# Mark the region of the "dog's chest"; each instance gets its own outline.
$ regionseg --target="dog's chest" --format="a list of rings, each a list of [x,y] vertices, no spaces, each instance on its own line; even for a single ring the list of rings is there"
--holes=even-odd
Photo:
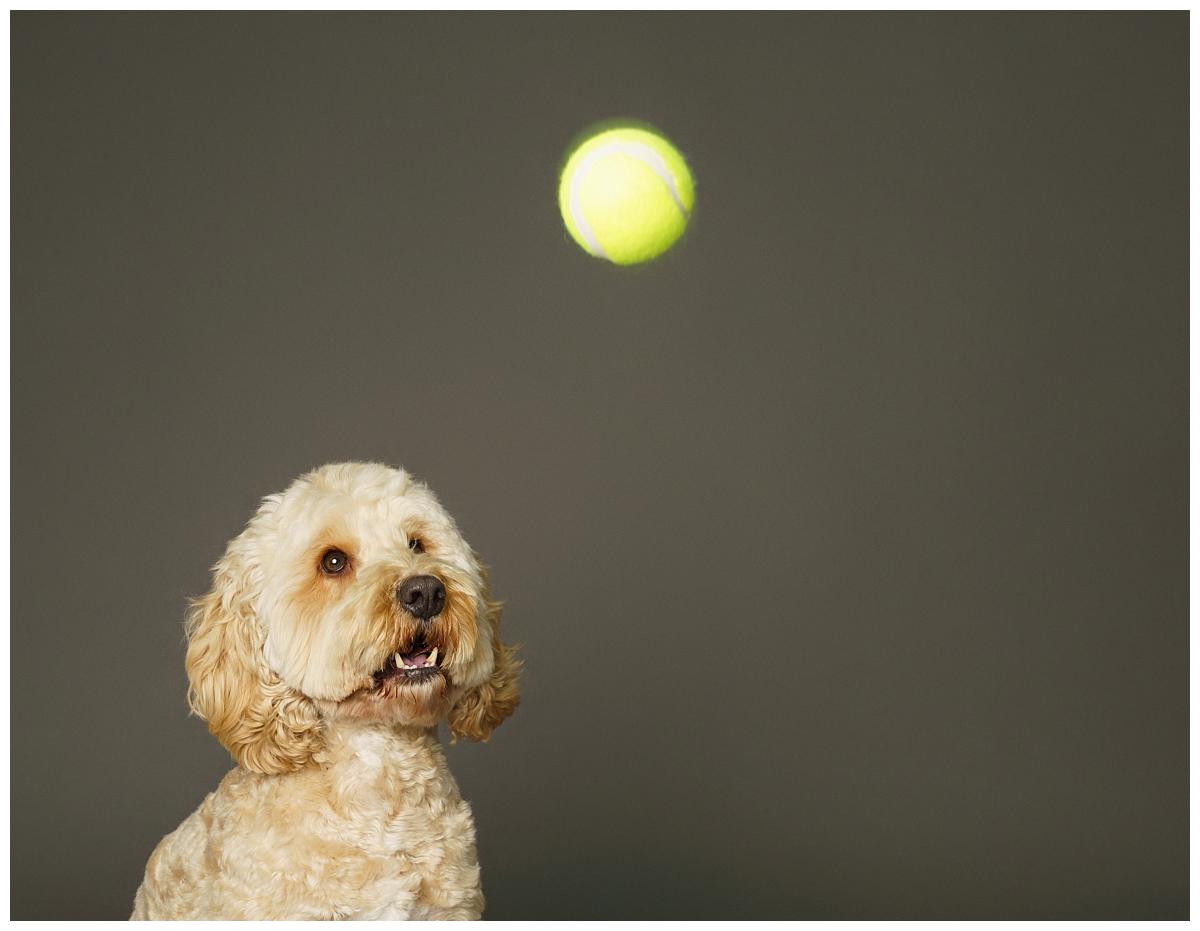
[[[330,840],[344,852],[348,841],[355,851],[354,856],[334,855],[331,865],[337,870],[359,874],[345,886],[359,885],[364,894],[344,903],[345,917],[427,919],[461,911],[468,913],[482,909],[473,820],[437,744],[412,746],[397,754],[393,745],[384,748],[360,747],[350,765],[338,767],[339,816],[329,827]]]

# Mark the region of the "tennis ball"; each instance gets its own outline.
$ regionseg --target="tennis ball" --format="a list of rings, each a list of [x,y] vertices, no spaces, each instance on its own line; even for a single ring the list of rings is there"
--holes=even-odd
[[[573,149],[562,170],[559,188],[559,207],[568,232],[586,252],[619,265],[629,265],[651,260],[667,250],[683,233],[694,205],[694,180],[683,158],[667,139],[646,129],[621,127],[598,132]]]

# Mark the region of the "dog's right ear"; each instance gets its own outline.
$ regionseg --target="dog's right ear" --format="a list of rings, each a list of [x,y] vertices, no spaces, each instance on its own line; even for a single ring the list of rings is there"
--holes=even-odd
[[[215,567],[212,591],[193,603],[185,625],[188,641],[186,667],[190,685],[188,699],[192,711],[207,722],[210,731],[245,769],[266,774],[291,772],[306,764],[321,746],[320,719],[311,701],[284,683],[266,664],[262,649],[262,632],[251,607],[246,572],[237,570],[229,553]]]

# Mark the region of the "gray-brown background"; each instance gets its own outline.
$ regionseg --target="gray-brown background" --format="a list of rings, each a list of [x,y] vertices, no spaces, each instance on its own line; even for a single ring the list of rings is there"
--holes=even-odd
[[[430,481],[486,559],[528,664],[523,708],[487,745],[453,747],[450,761],[476,812],[490,917],[1184,917],[1187,912],[1187,15],[14,15],[12,19],[13,594],[12,599],[12,891],[14,917],[125,917],[149,850],[213,788],[230,760],[185,709],[180,626],[186,597],[206,589],[207,569],[263,496],[322,461],[364,457],[404,465]],[[567,239],[555,210],[556,167],[565,144],[588,122],[623,115],[659,124],[693,162],[699,205],[686,242],[654,266],[622,270],[588,259]]]

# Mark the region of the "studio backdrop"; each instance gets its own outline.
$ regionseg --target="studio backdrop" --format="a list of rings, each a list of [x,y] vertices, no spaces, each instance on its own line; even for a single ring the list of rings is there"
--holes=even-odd
[[[151,849],[212,790],[232,760],[186,708],[182,623],[188,598],[207,591],[211,566],[263,497],[322,462],[370,459],[404,467],[430,483],[484,561],[526,665],[522,706],[486,743],[448,747],[451,767],[476,815],[488,918],[1185,918],[1188,912],[1188,19],[1187,14],[124,14],[12,14],[12,917],[124,919]],[[695,206],[684,239],[657,261],[625,269],[586,255],[562,226],[557,177],[569,142],[589,124],[618,117],[655,125],[677,145],[696,175]]]

